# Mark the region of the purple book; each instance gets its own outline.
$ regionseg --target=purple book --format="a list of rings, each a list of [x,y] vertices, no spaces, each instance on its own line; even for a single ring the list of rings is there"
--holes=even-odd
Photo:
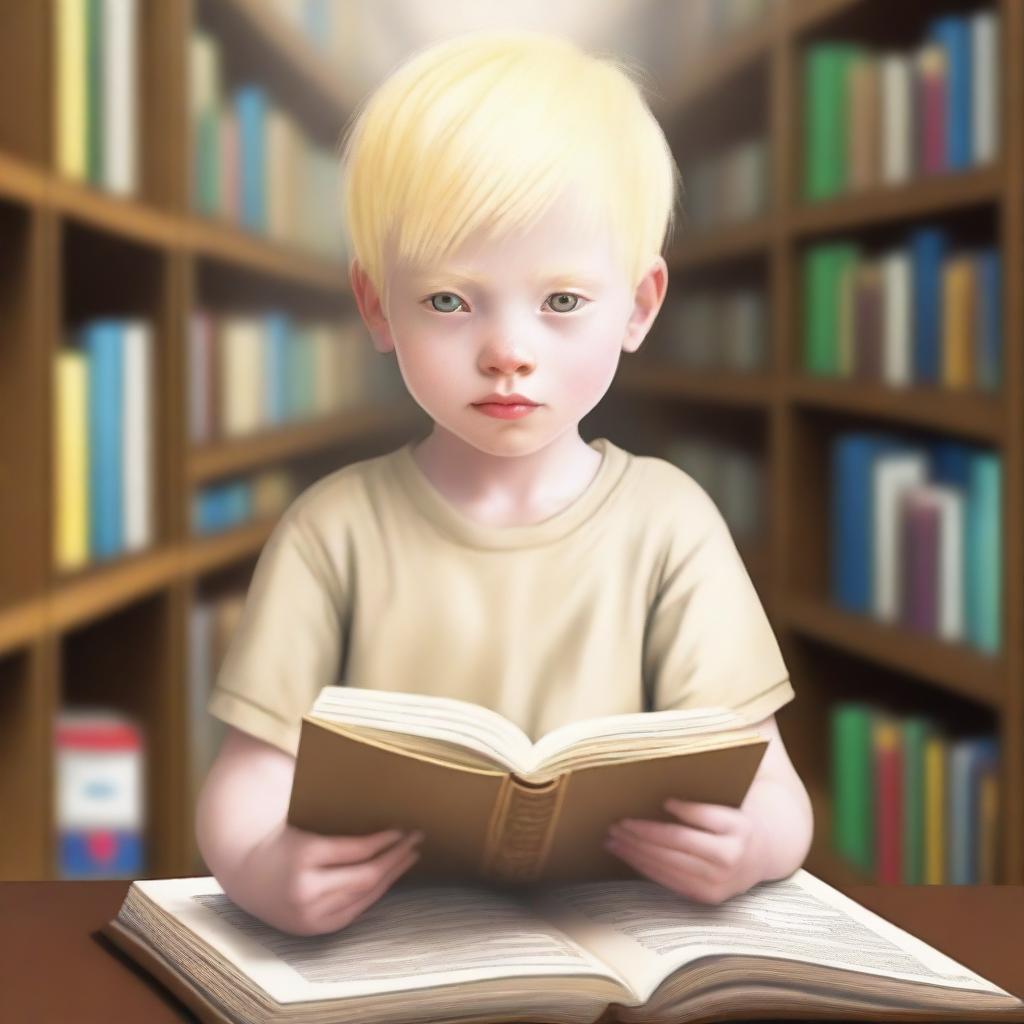
[[[939,508],[928,494],[909,490],[902,504],[901,525],[903,533],[902,600],[901,621],[907,628],[935,636],[939,630],[937,621]]]

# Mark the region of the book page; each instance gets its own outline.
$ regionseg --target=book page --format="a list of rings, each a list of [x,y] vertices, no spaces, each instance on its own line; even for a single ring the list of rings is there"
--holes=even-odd
[[[961,964],[870,911],[800,868],[787,879],[762,883],[720,905],[700,904],[644,879],[545,886],[541,903],[545,916],[574,939],[621,970],[638,999],[645,1002],[662,981],[680,967],[704,956],[735,954],[773,957],[860,973],[958,989],[1009,995],[1003,990]]]
[[[188,955],[193,972],[210,954],[280,1003],[365,996],[499,979],[531,977],[603,979],[610,999],[619,989],[617,978],[604,964],[514,899],[483,886],[429,885],[397,885],[347,927],[323,936],[294,936],[267,925],[232,903],[213,877],[135,881],[117,918],[143,935],[172,962],[182,958],[180,928],[190,931],[189,947],[199,947],[206,957]],[[173,920],[178,926],[177,935],[166,926]]]

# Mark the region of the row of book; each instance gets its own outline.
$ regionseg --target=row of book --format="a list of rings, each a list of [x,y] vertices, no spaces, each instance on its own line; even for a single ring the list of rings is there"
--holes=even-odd
[[[140,65],[137,0],[59,0],[54,6],[52,26],[54,37],[53,92],[55,107],[55,129],[54,148],[56,167],[63,175],[120,194],[131,195],[138,191],[139,116],[137,106]]]
[[[687,192],[687,207],[690,224],[697,229],[702,229],[745,221],[765,212],[767,205],[768,180],[766,140],[762,137],[754,137],[733,143],[721,152],[693,163],[684,175]]]
[[[95,878],[138,877],[145,871],[144,736],[140,723],[120,712],[102,707],[62,708],[54,723],[56,846],[55,874],[61,878]]]
[[[1003,350],[1001,256],[995,247],[954,247],[943,229],[929,226],[913,230],[906,244],[879,252],[864,252],[856,242],[838,241],[810,247],[804,254],[802,280],[804,320],[804,368],[813,374],[867,379],[895,386],[926,384],[959,389],[996,390],[1000,385]]]
[[[281,18],[286,20],[314,47],[328,57],[341,59],[351,55],[351,47],[345,44],[351,42],[350,26],[345,17],[352,9],[346,5],[339,4],[334,0],[265,0]]]
[[[751,28],[766,16],[771,6],[770,0],[688,0],[678,6],[680,20],[676,37],[680,59],[691,60],[702,51],[714,46],[738,32]]]
[[[692,477],[711,497],[737,540],[749,541],[763,535],[765,525],[761,511],[766,506],[765,477],[762,459],[749,450],[713,437],[694,434],[672,439],[665,447],[662,456]]]
[[[192,530],[195,535],[210,535],[223,532],[252,522],[277,518],[298,492],[298,484],[293,473],[289,469],[277,468],[262,471],[251,476],[214,483],[197,489],[193,494],[192,507]]]
[[[344,251],[342,208],[338,195],[340,167],[331,150],[308,137],[297,120],[276,103],[265,87],[254,81],[230,87],[224,80],[221,43],[206,31],[195,29],[190,39],[190,129],[192,140],[192,199],[194,207],[203,214],[219,216],[256,233],[308,248],[328,257],[340,257]]]
[[[721,369],[743,372],[755,371],[766,367],[768,323],[764,289],[753,287],[732,287],[690,291],[678,299],[666,303],[661,315],[657,344],[659,357],[688,368],[703,369]]]
[[[365,332],[352,317],[340,322],[299,319],[278,308],[263,314],[244,314],[196,310],[191,317],[189,365],[190,436],[197,443],[242,436],[287,423],[321,416],[366,403],[373,397],[370,382],[375,353]]]
[[[72,570],[89,563],[147,547],[154,539],[154,444],[155,440],[154,339],[152,325],[141,319],[100,318],[84,323],[57,353],[54,368],[54,558],[58,570]]]
[[[820,200],[848,191],[906,182],[914,177],[955,171],[991,162],[999,149],[1000,34],[998,13],[989,7],[969,13],[940,15],[928,21],[923,39],[910,51],[874,49],[852,41],[821,42],[807,47],[804,69],[804,186],[807,199]]]
[[[884,431],[844,432],[833,441],[831,455],[831,597],[840,607],[947,641],[961,642],[987,653],[998,653],[1002,642],[1002,600],[1001,457],[995,452],[952,440],[912,441]]]
[[[867,701],[840,701],[830,710],[832,823],[831,840],[836,853],[881,884],[996,884],[998,876],[999,743],[997,737],[983,734],[952,737],[928,715],[899,715]]]

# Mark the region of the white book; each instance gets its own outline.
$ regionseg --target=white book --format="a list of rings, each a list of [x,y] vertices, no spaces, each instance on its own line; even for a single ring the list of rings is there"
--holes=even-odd
[[[881,62],[882,179],[884,183],[891,185],[907,181],[913,172],[913,77],[911,56],[899,53],[886,53]]]
[[[999,148],[999,119],[1000,112],[999,93],[1001,76],[1000,71],[999,16],[994,10],[982,10],[971,16],[970,24],[972,57],[972,135],[973,157],[976,164],[993,161]]]
[[[761,488],[760,462],[752,453],[736,448],[724,448],[719,457],[721,462],[719,472],[721,512],[736,539],[744,539],[757,535],[761,524],[761,510],[765,504]]]
[[[928,469],[927,456],[921,452],[898,452],[879,456],[874,462],[872,480],[874,549],[873,554],[873,583],[872,606],[875,616],[883,621],[896,621],[902,605],[902,586],[903,540],[900,509],[902,496],[908,489],[921,486],[926,482]]]
[[[730,311],[729,320],[732,330],[728,345],[727,360],[732,369],[750,371],[763,367],[765,360],[765,339],[767,323],[764,295],[755,288],[737,290],[729,296],[728,307]]]
[[[951,642],[964,639],[963,536],[964,495],[961,489],[947,484],[931,483],[924,489],[937,507],[939,519],[939,533],[937,559],[937,626],[940,637]]]
[[[101,0],[105,50],[102,71],[103,141],[104,150],[103,171],[106,188],[116,193],[128,195],[136,193],[138,172],[137,163],[138,139],[137,98],[139,94],[136,0]]]
[[[904,249],[895,249],[882,256],[883,300],[883,381],[890,386],[904,386],[912,383],[912,346],[913,328],[911,294],[912,284],[912,269],[909,253]]]
[[[196,310],[191,314],[190,321],[188,361],[188,381],[189,435],[192,443],[201,443],[210,439],[213,433],[208,395],[211,384],[210,378],[213,365],[211,349],[215,343],[214,322],[210,313]]]
[[[225,437],[238,437],[257,431],[264,424],[264,360],[262,323],[250,317],[230,316],[224,319],[220,339],[218,364],[220,388],[221,431]]]
[[[123,508],[124,548],[129,551],[147,547],[153,540],[153,504],[155,428],[153,375],[154,371],[154,347],[152,326],[144,320],[129,320],[124,322],[123,335],[124,354],[123,397]]]

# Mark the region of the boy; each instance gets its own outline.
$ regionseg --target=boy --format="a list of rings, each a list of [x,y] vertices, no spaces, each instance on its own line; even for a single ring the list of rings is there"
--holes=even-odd
[[[344,928],[415,862],[419,835],[318,836],[285,825],[301,717],[324,684],[438,693],[491,706],[536,738],[569,720],[650,709],[720,705],[743,711],[771,741],[742,808],[669,802],[672,822],[625,821],[611,831],[607,847],[648,877],[699,902],[719,902],[765,879],[785,877],[802,864],[811,839],[811,805],[786,753],[772,713],[795,696],[777,644],[724,520],[697,482],[664,459],[633,456],[604,438],[586,445],[577,425],[607,391],[622,351],[636,352],[662,306],[668,271],[659,253],[672,220],[678,173],[663,135],[632,79],[612,61],[588,56],[564,40],[532,33],[475,33],[429,48],[402,66],[371,97],[346,144],[346,212],[355,256],[350,269],[353,292],[378,352],[395,352],[406,386],[436,424],[426,440],[339,469],[308,489],[288,509],[259,558],[242,618],[210,699],[209,711],[232,727],[199,798],[196,832],[205,861],[235,903],[285,931],[311,935]],[[372,785],[372,780],[338,779],[338,785]]]

